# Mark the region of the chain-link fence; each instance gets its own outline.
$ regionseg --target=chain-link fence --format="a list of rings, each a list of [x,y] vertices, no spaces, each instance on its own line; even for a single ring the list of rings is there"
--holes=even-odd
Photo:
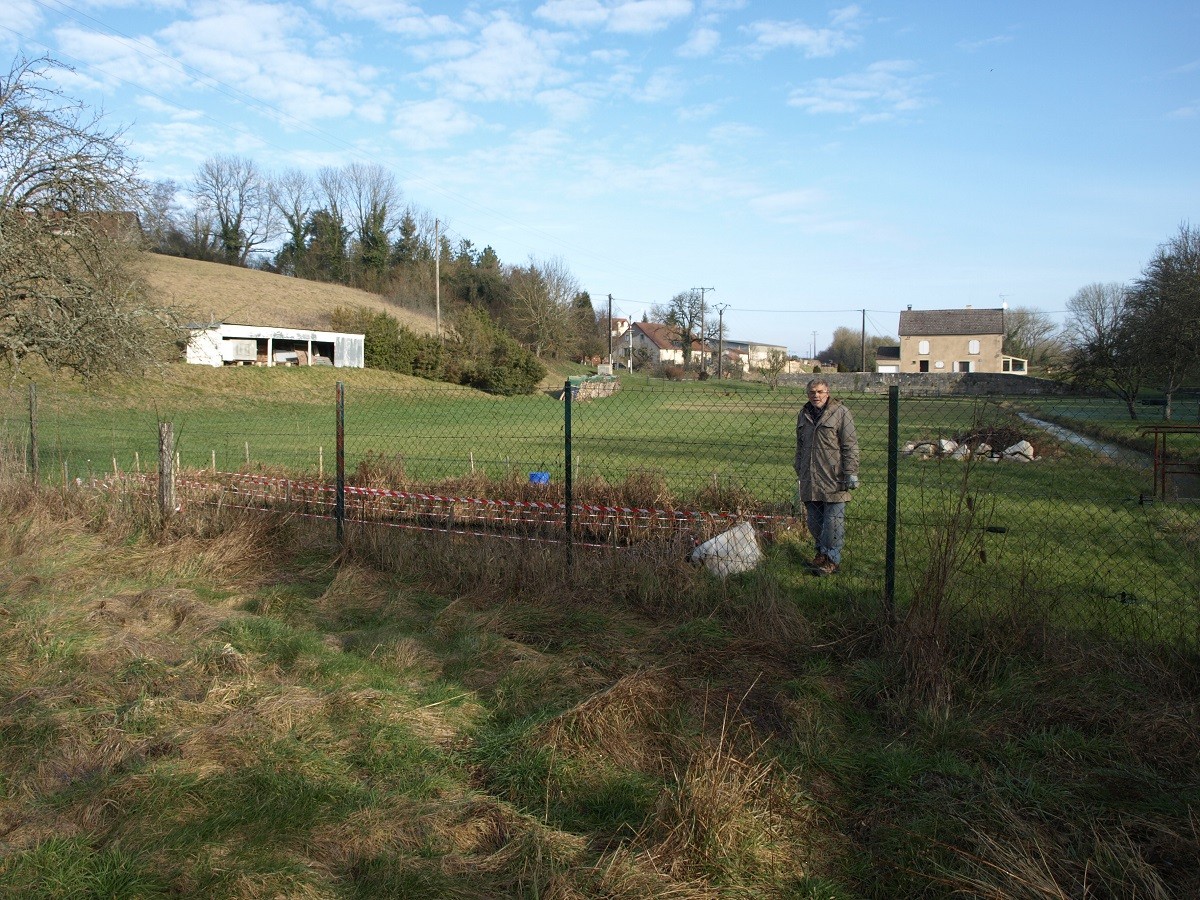
[[[211,398],[156,398],[152,409],[138,398],[91,400],[78,394],[9,395],[3,413],[3,442],[14,461],[49,482],[151,479],[158,468],[158,422],[173,423],[180,502],[220,502],[334,517],[342,507],[347,521],[618,549],[668,535],[700,542],[746,520],[766,545],[789,543],[796,557],[807,541],[792,470],[796,415],[806,400],[803,388],[721,381],[678,383],[628,377],[569,382],[560,389],[528,397],[499,397],[434,383],[385,390],[347,387],[341,414],[332,394],[294,392],[268,402],[241,394]],[[846,509],[846,544],[838,589],[881,598],[892,589],[898,603],[949,590],[964,615],[1002,602],[1066,627],[1100,628],[1123,636],[1195,643],[1200,614],[1200,425],[1180,421],[1156,425],[1152,406],[1134,423],[1124,404],[1107,398],[1066,395],[912,396],[840,392],[833,390],[853,413],[859,438],[861,486]]]

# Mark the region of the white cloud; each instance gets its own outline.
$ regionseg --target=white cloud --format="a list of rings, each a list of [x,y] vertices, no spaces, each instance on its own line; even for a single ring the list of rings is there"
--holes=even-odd
[[[803,109],[810,113],[840,114],[857,116],[863,121],[875,121],[893,118],[902,113],[915,111],[927,104],[921,93],[921,85],[927,80],[925,76],[907,74],[915,68],[911,61],[893,60],[874,63],[864,71],[839,77],[818,79],[792,92],[788,100],[789,105]]]
[[[689,58],[698,58],[710,55],[720,43],[720,33],[714,29],[708,28],[697,28],[689,37],[687,41],[678,51],[678,55]]]
[[[686,88],[686,82],[679,70],[672,68],[661,68],[652,73],[643,87],[633,93],[633,98],[639,102],[650,103],[670,102],[679,99],[683,94]]]
[[[360,18],[377,24],[389,32],[416,38],[426,38],[451,34],[461,31],[461,27],[446,15],[427,15],[418,5],[402,0],[316,0],[314,8],[331,12],[341,18]]]
[[[553,38],[544,32],[532,30],[508,18],[500,18],[484,27],[468,52],[427,67],[421,75],[438,83],[444,93],[456,99],[474,101],[516,101],[530,99],[541,87],[558,85],[565,81],[565,74],[554,65],[558,55]]]
[[[752,37],[751,54],[761,55],[777,50],[799,50],[808,58],[828,57],[856,46],[860,40],[858,32],[862,24],[862,14],[860,8],[854,5],[831,11],[829,27],[816,27],[799,20],[761,20],[742,27],[742,31]]]
[[[93,86],[100,84],[110,89],[119,81],[154,86],[157,90],[185,84],[188,80],[186,72],[172,60],[168,51],[157,44],[153,39],[143,38],[136,42],[95,31],[70,26],[58,29],[55,33],[58,48],[65,54],[81,61],[85,67],[77,72],[80,81],[90,81]]]
[[[707,103],[688,107],[684,107],[677,111],[677,118],[682,122],[688,122],[701,121],[712,118],[719,110],[720,106],[715,103]]]
[[[1200,103],[1190,105],[1178,108],[1172,111],[1168,114],[1168,118],[1177,119],[1191,119],[1200,115]]]
[[[1013,39],[1012,35],[1004,34],[976,40],[966,40],[958,42],[957,47],[965,52],[973,53],[988,47],[1010,43]]]
[[[765,219],[778,224],[799,226],[803,231],[812,234],[842,234],[850,232],[859,227],[857,223],[831,214],[832,201],[825,192],[814,189],[796,189],[758,195],[750,199],[748,205],[757,214]]]
[[[748,145],[763,138],[765,133],[762,128],[742,123],[730,122],[714,126],[709,131],[709,137],[715,143],[730,145]]]
[[[535,98],[536,102],[545,109],[556,119],[560,121],[576,121],[584,119],[590,110],[593,101],[578,90],[570,89],[553,89],[539,92]]]
[[[288,118],[306,121],[357,114],[378,122],[386,97],[370,84],[377,73],[342,56],[315,53],[307,42],[324,43],[323,29],[303,10],[289,4],[262,3],[252,2],[201,3],[194,8],[194,18],[176,20],[156,34],[156,40],[187,69],[169,76],[176,81],[182,76],[190,86],[207,89],[261,108],[268,103]],[[146,57],[136,46],[126,46],[124,64],[133,67],[144,65]],[[157,83],[138,78],[139,84]]]
[[[808,58],[827,57],[856,46],[859,41],[858,35],[848,30],[831,28],[816,28],[801,22],[759,21],[744,28],[753,38],[752,52],[761,53],[782,49],[793,49],[802,51]]]
[[[612,32],[631,34],[647,34],[659,31],[690,15],[694,7],[693,0],[602,0],[549,0],[536,9],[534,14],[556,25],[581,29],[604,29]]]
[[[395,127],[391,133],[396,140],[413,149],[428,150],[447,146],[456,138],[474,131],[480,124],[480,120],[464,110],[456,103],[445,99],[435,99],[430,101],[405,103],[400,106],[394,117]]]
[[[613,33],[646,34],[664,29],[675,21],[686,17],[691,14],[693,7],[692,0],[628,0],[613,7],[608,27]]]
[[[560,26],[580,28],[602,27],[608,20],[609,10],[598,0],[550,0],[534,11],[535,15]]]
[[[9,43],[18,40],[11,32],[18,32],[28,34],[35,33],[42,22],[42,17],[40,9],[32,0],[9,0],[0,7],[0,42]]]

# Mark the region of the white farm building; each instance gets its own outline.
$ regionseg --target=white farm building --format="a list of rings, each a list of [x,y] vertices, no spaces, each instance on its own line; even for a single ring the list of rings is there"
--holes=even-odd
[[[219,367],[225,365],[258,365],[262,366],[295,365],[305,366],[326,365],[341,368],[360,368],[364,366],[364,335],[358,334],[225,323],[204,326],[190,326],[186,354],[187,363]]]

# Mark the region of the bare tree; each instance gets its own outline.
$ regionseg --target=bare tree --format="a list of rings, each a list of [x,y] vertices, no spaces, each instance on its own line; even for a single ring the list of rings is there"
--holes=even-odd
[[[1069,317],[1063,332],[1068,345],[1069,368],[1072,379],[1083,385],[1107,390],[1124,401],[1131,419],[1137,420],[1136,402],[1149,368],[1149,361],[1138,342],[1128,309],[1129,289],[1120,283],[1093,283],[1081,289],[1067,301]]]
[[[1184,223],[1173,238],[1159,246],[1130,293],[1127,302],[1130,327],[1136,330],[1139,343],[1164,391],[1164,419],[1171,420],[1174,392],[1200,372],[1200,230]]]
[[[293,276],[297,271],[297,265],[305,250],[305,233],[315,200],[315,192],[312,180],[307,173],[298,169],[290,169],[278,174],[269,181],[269,197],[277,215],[281,217],[286,238],[276,259],[279,270]]]
[[[1018,307],[1004,311],[1004,353],[1028,360],[1032,366],[1043,368],[1052,365],[1060,360],[1063,350],[1058,327],[1046,312],[1029,307]]]
[[[347,213],[350,218],[349,224],[353,229],[356,240],[362,241],[376,223],[389,236],[396,228],[399,222],[402,194],[393,174],[380,164],[353,162],[345,167],[343,180],[345,198],[349,206]]]
[[[527,267],[514,267],[508,272],[512,293],[511,319],[521,340],[539,357],[548,353],[552,355],[571,355],[574,348],[572,300],[580,293],[580,284],[561,258],[555,258],[541,263],[531,259]]]
[[[788,359],[785,351],[778,349],[770,349],[763,364],[756,369],[763,377],[767,384],[769,389],[773,390],[777,388],[781,377],[787,367]]]
[[[198,205],[210,211],[216,222],[216,250],[222,261],[245,266],[250,253],[278,236],[278,218],[271,197],[269,181],[252,160],[245,157],[225,155],[211,158],[202,163],[193,179],[192,193]]]
[[[106,129],[100,117],[53,85],[51,76],[63,65],[45,57],[33,60],[18,58],[0,79],[0,348],[14,375],[26,358],[40,358],[53,367],[69,367],[85,377],[143,365],[164,347],[171,316],[150,301],[144,284],[133,265],[140,236],[135,213],[139,188],[135,164],[123,143],[121,130]]]
[[[690,368],[694,341],[704,341],[702,330],[705,323],[703,291],[692,289],[676,294],[666,305],[656,305],[651,308],[651,315],[656,321],[678,328],[684,368]]]

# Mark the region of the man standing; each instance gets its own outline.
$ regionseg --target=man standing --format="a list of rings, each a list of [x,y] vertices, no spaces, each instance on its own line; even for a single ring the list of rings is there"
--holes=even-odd
[[[844,511],[851,492],[858,487],[859,451],[855,426],[850,411],[840,400],[830,398],[829,382],[823,378],[814,378],[807,383],[808,401],[797,416],[795,470],[798,480],[798,499],[805,504],[808,528],[814,539],[817,553],[810,567],[819,577],[836,574],[840,567],[844,537]]]

